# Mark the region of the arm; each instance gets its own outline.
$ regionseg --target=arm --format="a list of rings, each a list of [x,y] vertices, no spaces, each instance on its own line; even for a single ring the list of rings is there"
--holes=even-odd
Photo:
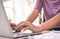
[[[60,13],[58,14],[57,15],[46,22],[40,25],[39,25],[38,29],[40,30],[38,31],[43,31],[54,27],[56,27],[54,26],[60,23]]]
[[[54,27],[56,27],[54,26],[60,23],[60,13],[58,14],[49,20],[44,23],[43,23],[38,26],[36,26],[29,22],[24,22],[26,23],[22,22],[25,24],[21,24],[22,26],[21,25],[19,29],[19,27],[15,28],[18,30],[18,29],[22,30],[20,28],[26,26],[24,29],[25,30],[29,29],[30,30],[34,32],[39,32],[50,29]]]
[[[60,13],[58,14],[49,20],[44,23],[43,23],[38,26],[36,26],[30,23],[31,22],[26,22],[25,24],[27,27],[23,30],[27,30],[28,29],[34,32],[39,32],[50,29],[54,27],[56,27],[54,26],[60,23]]]
[[[26,21],[28,21],[32,23],[37,17],[39,13],[39,10],[38,9],[34,9],[33,11],[28,17]]]
[[[29,16],[26,21],[28,21],[32,23],[37,17],[42,8],[41,0],[37,0],[36,3],[36,4],[33,11]]]

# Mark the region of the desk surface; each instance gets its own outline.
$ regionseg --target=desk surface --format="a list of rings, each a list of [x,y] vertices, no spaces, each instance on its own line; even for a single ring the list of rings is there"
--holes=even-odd
[[[30,38],[37,39],[60,39],[60,31],[52,31],[50,32],[45,32],[44,34],[33,36],[29,36],[28,39],[32,39]],[[0,37],[0,39],[11,39],[9,38],[8,38]],[[20,39],[20,38],[19,37],[19,39]]]
[[[48,31],[50,32],[46,31],[48,32],[44,32],[44,34],[33,36],[34,39],[60,39],[60,31]]]

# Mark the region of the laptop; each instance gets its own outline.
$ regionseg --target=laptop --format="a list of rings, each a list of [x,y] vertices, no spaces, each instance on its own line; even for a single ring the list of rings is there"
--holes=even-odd
[[[17,38],[26,37],[30,35],[30,36],[38,34],[36,35],[39,35],[41,33],[20,33],[22,32],[13,33],[11,28],[10,25],[10,24],[7,17],[3,4],[2,0],[0,0],[0,37],[6,37],[13,38]]]

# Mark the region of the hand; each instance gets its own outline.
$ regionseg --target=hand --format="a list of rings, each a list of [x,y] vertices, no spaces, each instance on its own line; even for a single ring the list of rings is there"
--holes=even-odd
[[[10,25],[13,31],[14,29],[15,31],[16,24],[14,23],[10,23]]]
[[[22,29],[27,27],[26,22],[22,22],[24,21],[20,22],[15,28],[17,31],[21,31]]]
[[[21,31],[23,28],[23,31],[28,30],[28,29],[34,32],[38,32],[39,31],[38,27],[35,26],[31,23],[27,21],[19,23],[15,29],[18,31]]]

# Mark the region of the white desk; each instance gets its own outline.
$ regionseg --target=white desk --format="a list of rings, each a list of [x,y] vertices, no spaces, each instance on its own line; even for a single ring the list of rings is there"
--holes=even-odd
[[[40,35],[33,36],[33,39],[60,39],[60,31],[49,31],[47,32],[46,32]]]
[[[60,31],[50,31],[52,32],[47,32],[43,34],[34,36],[28,37],[28,39],[33,39],[31,38],[36,39],[60,39]],[[6,38],[0,37],[0,39],[9,39],[11,38]],[[23,38],[16,38],[19,39],[25,39]]]

